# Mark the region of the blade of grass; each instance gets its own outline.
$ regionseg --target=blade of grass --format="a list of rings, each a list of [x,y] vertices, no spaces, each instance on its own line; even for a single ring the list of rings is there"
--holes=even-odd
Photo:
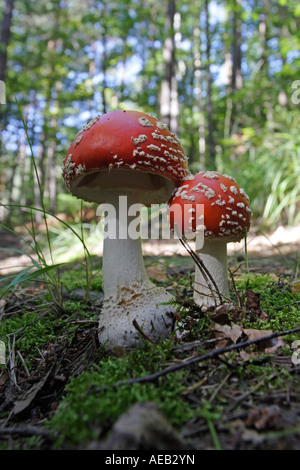
[[[82,244],[84,252],[86,263],[87,286],[88,286],[86,294],[88,300],[90,289],[91,279],[92,265],[92,258],[86,245],[84,240],[83,231],[83,226],[81,230],[82,235],[78,234],[76,230],[69,224],[53,214],[44,209],[37,208],[25,205],[15,204],[3,204],[4,207],[16,208],[20,208],[28,210],[32,213],[32,211],[38,211],[42,212],[45,216],[50,216],[69,229],[79,240]],[[35,249],[33,249],[29,243],[22,237],[18,235],[11,229],[1,224],[0,225],[4,228],[8,230],[16,235],[35,251],[41,262],[42,259],[44,265],[47,267],[47,263],[43,254],[40,249],[39,244],[35,241]],[[60,289],[59,290],[58,280],[51,278],[51,281],[56,290],[59,299],[61,298]],[[53,298],[53,294],[51,291],[50,293]],[[52,274],[50,270],[49,275]],[[48,230],[48,235],[50,232]]]
[[[85,300],[89,302],[90,297],[91,283],[91,277],[90,273],[92,272],[92,259],[89,253],[84,250],[85,258],[85,262],[86,276],[87,284],[85,296]],[[83,202],[81,199],[81,217],[80,221],[81,231],[81,237],[82,241],[84,240],[83,221]]]
[[[12,288],[24,282],[27,282],[37,277],[38,276],[44,275],[52,270],[57,268],[57,267],[61,266],[62,263],[54,265],[53,265],[41,268],[40,266],[33,272],[30,271],[37,265],[32,265],[27,267],[13,277],[13,279],[8,286],[5,287],[4,291],[1,295],[0,293],[0,298],[1,298]],[[10,276],[0,280],[2,281],[6,280],[12,276]]]
[[[32,147],[28,132],[28,129],[23,117],[21,109],[18,101],[17,98],[15,98],[18,109],[24,129],[30,150],[32,162],[39,190],[41,203],[42,207],[42,211],[44,216],[44,220],[46,229],[47,240],[49,249],[50,256],[53,264],[52,252],[48,227],[47,219],[46,215],[44,202],[43,197],[43,193],[41,184],[40,180]],[[34,232],[34,223],[32,226]],[[35,236],[34,239],[35,241]]]
[[[71,225],[61,219],[55,215],[51,213],[46,210],[25,205],[13,204],[0,204],[4,206],[5,207],[16,207],[31,210],[39,211],[44,213],[52,217],[66,227],[69,228],[72,233],[79,239],[83,246],[86,251],[87,254],[90,258],[90,254],[88,249],[84,241],[78,233],[73,229]]]
[[[207,423],[211,436],[215,449],[216,450],[222,450],[216,430],[212,420],[208,417],[207,418]]]
[[[249,273],[249,261],[248,257],[247,242],[247,230],[245,227],[244,232],[244,245],[245,253],[246,269],[247,273]]]

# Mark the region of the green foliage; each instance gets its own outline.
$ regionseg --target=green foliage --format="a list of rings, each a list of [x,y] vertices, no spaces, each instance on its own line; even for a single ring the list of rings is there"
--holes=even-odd
[[[163,43],[170,33],[165,26],[167,3],[160,4],[151,0],[136,8],[136,2],[131,0],[111,2],[107,0],[91,2],[88,7],[78,0],[67,2],[41,0],[38,5],[33,0],[15,3],[10,45],[8,49],[7,104],[0,120],[3,131],[0,169],[4,176],[1,185],[3,203],[23,200],[25,205],[37,204],[32,178],[35,161],[41,177],[41,188],[46,209],[50,206],[49,174],[52,163],[56,166],[57,202],[56,211],[78,218],[78,203],[67,197],[62,182],[60,168],[68,146],[81,126],[88,118],[114,109],[135,108],[159,115],[161,87],[165,73],[166,59],[163,54]],[[206,141],[207,137],[207,67],[209,62],[213,80],[212,92],[214,139],[217,157],[216,166],[221,171],[233,174],[250,195],[256,220],[264,226],[272,227],[280,221],[288,224],[299,223],[299,181],[295,178],[299,170],[298,105],[292,102],[292,82],[299,79],[299,6],[297,2],[280,1],[267,11],[263,2],[252,2],[237,7],[236,2],[208,2],[212,12],[208,39],[206,33],[203,2],[189,3],[178,0],[176,4],[175,58],[179,113],[179,136],[189,157],[192,171],[202,170],[203,162],[199,155],[199,121],[204,118]],[[227,62],[235,42],[233,17],[238,8],[242,24],[242,39],[243,87],[233,92],[227,83],[229,79]],[[24,140],[15,95],[22,106],[32,145],[39,151],[34,160],[24,162]],[[207,144],[205,158],[207,169],[211,169]],[[266,38],[262,37],[263,18],[267,24]],[[285,94],[286,103],[279,105],[279,94]],[[211,57],[207,57],[208,40],[211,47]],[[47,163],[52,150],[55,158]]]
[[[251,202],[251,207],[255,214],[255,218],[260,219],[265,227],[272,228],[279,222],[291,225],[299,223],[300,219],[299,205],[300,201],[300,182],[299,178],[300,170],[300,139],[297,130],[299,126],[299,113],[285,113],[276,108],[276,119],[270,127],[256,135],[255,128],[243,128],[239,140],[243,142],[244,150],[242,159],[236,157],[226,167],[221,161],[222,170],[230,172],[241,182],[250,198]]]

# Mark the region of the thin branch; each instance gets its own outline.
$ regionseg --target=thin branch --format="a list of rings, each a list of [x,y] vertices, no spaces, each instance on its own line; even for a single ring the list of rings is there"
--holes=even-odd
[[[27,425],[29,426],[15,427],[8,427],[0,428],[0,436],[12,435],[25,436],[30,436],[34,435],[37,436],[41,436],[49,438],[51,437],[51,434],[47,430],[39,428],[40,427],[35,426]]]
[[[218,297],[220,302],[223,300],[215,281],[208,270],[205,265],[196,252],[192,250],[184,236],[180,233],[176,225],[175,224],[175,228],[180,241],[189,254],[192,258],[199,269],[207,284],[211,292],[215,302],[215,306],[218,306],[217,305],[215,297],[215,293],[216,293]],[[211,283],[213,284],[214,288],[213,290]]]
[[[276,332],[257,338],[239,343],[236,343],[230,346],[215,349],[201,356],[197,356],[187,361],[175,365],[149,375],[132,379],[125,381],[121,381],[112,386],[116,388],[125,385],[130,385],[136,383],[141,383],[155,381],[161,377],[166,375],[170,373],[176,372],[181,369],[212,358],[217,357],[226,353],[239,349],[245,348],[252,345],[257,344],[263,341],[267,341],[275,338],[295,333],[300,332],[300,327],[294,329],[281,332]],[[105,391],[109,389],[108,385],[101,387],[97,387],[96,390],[97,392],[101,391]]]
[[[150,342],[155,346],[156,346],[155,342],[148,336],[145,333],[141,328],[135,318],[132,323],[133,323],[133,325],[136,329],[146,340]]]

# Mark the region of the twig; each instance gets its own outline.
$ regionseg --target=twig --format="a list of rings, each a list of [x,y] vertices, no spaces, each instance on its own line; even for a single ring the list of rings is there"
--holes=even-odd
[[[16,374],[16,370],[15,351],[15,335],[13,335],[12,347],[9,338],[8,339],[9,362],[9,374],[10,380],[14,387],[18,390],[20,390],[20,388],[17,382]]]
[[[275,375],[276,377],[276,374],[271,375],[273,376],[267,378],[265,377],[264,377],[249,390],[248,390],[235,400],[233,404],[232,403],[226,411],[227,414],[232,412],[239,404],[240,403],[244,401],[245,399],[246,398],[251,395],[264,384],[274,378]]]
[[[49,438],[50,438],[50,434],[47,430],[39,428],[40,427],[33,426],[27,425],[29,426],[15,427],[8,427],[0,428],[0,436],[10,435],[29,436],[33,435],[38,436],[43,436]]]
[[[154,346],[156,346],[155,342],[149,337],[148,337],[138,324],[135,318],[132,323],[133,323],[133,325],[137,330],[146,340],[151,342]]]
[[[196,340],[192,342],[179,344],[179,345],[172,348],[173,353],[179,353],[184,352],[197,347],[204,347],[209,344],[214,343],[225,340],[230,338],[225,338],[221,337],[223,338],[214,338],[203,341],[204,340]]]
[[[281,332],[275,332],[268,335],[239,343],[236,343],[230,346],[219,348],[209,352],[201,356],[194,357],[188,361],[169,367],[165,369],[146,376],[136,378],[125,381],[121,381],[114,385],[112,385],[116,388],[125,385],[130,385],[136,383],[142,383],[146,382],[155,381],[161,377],[166,375],[170,373],[176,372],[181,369],[192,365],[224,354],[235,350],[245,348],[252,345],[286,335],[295,333],[300,332],[300,327],[294,329]],[[97,392],[109,390],[109,386],[104,386],[102,387],[97,387],[96,390]]]
[[[210,402],[208,403],[212,403],[215,398],[219,392],[223,387],[232,374],[232,372],[226,375],[226,376],[218,386],[217,388],[213,393],[208,401]]]
[[[98,320],[75,320],[69,323],[76,324],[95,324],[95,325],[99,323]]]
[[[215,306],[217,306],[216,300],[215,297],[215,293],[216,293],[221,303],[223,299],[213,278],[203,262],[197,254],[196,252],[191,249],[188,243],[185,238],[178,230],[177,226],[175,225],[176,230],[180,241],[189,254],[192,258],[199,269],[207,284],[211,292],[215,302]],[[215,292],[211,284],[212,283],[215,289]]]
[[[30,377],[30,374],[25,361],[20,351],[18,350],[17,352],[18,356],[22,363],[24,368],[25,373],[27,377]]]
[[[233,272],[228,268],[229,274],[232,282],[233,288],[234,291],[237,299],[239,308],[241,308],[242,307],[242,303],[241,298],[237,289],[236,286],[235,282],[234,277],[235,272],[239,269],[240,265],[239,265],[237,269]]]

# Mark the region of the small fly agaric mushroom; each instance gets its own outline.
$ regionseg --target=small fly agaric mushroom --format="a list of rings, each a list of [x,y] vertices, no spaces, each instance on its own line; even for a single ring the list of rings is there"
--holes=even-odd
[[[249,230],[252,211],[249,206],[249,198],[242,187],[241,189],[232,177],[213,171],[208,171],[187,176],[175,190],[169,202],[171,228],[175,230],[175,224],[180,229],[181,235],[189,234],[190,239],[194,233],[196,240],[195,248],[210,276],[197,266],[195,270],[194,293],[194,301],[199,305],[207,307],[215,305],[217,293],[224,298],[229,298],[227,260],[227,243],[240,241],[245,236],[245,230]],[[200,220],[194,216],[197,205],[202,205],[203,211],[199,210]],[[188,212],[183,210],[185,204],[192,205]],[[208,282],[210,277],[212,281]]]
[[[99,341],[109,349],[117,347],[128,347],[141,341],[139,329],[152,340],[168,337],[174,327],[176,311],[174,306],[166,305],[173,297],[162,288],[154,285],[147,276],[143,261],[140,237],[130,237],[128,228],[134,217],[128,215],[124,218],[119,212],[120,196],[126,196],[128,205],[139,204],[147,206],[168,201],[173,190],[188,173],[186,156],[177,137],[168,130],[167,126],[154,117],[144,113],[133,111],[113,111],[93,119],[78,133],[70,147],[64,160],[63,175],[66,185],[74,196],[92,202],[111,204],[115,210],[115,237],[104,237],[103,254],[103,280],[104,300],[99,322]]]

